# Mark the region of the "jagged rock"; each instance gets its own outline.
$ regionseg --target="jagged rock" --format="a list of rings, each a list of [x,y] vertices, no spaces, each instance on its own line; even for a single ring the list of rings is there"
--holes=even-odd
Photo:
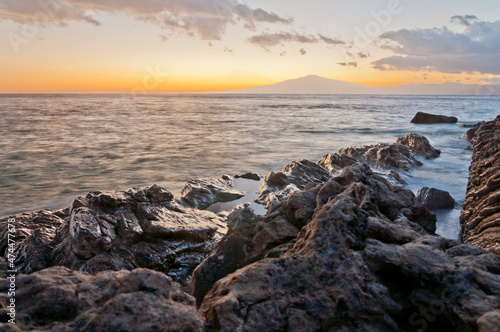
[[[394,170],[390,170],[386,172],[384,174],[387,178],[390,181],[394,184],[403,184],[401,185],[407,184],[405,180],[403,179],[399,173]]]
[[[250,172],[240,175],[236,175],[235,178],[241,178],[250,180],[259,181],[263,178],[262,177],[260,174],[251,172]]]
[[[304,159],[299,161],[295,161],[283,167],[282,172],[275,172],[271,171],[266,177],[263,183],[259,189],[259,197],[255,200],[256,202],[264,205],[268,209],[272,210],[278,206],[282,202],[286,200],[292,193],[304,189],[307,184],[312,183],[319,183],[328,181],[331,177],[331,175],[325,168],[320,165]]]
[[[277,255],[263,259],[239,269],[217,281],[203,299],[200,310],[204,314],[208,331],[313,331],[317,330],[340,331],[386,331],[449,330],[472,331],[477,330],[478,320],[491,322],[500,304],[500,257],[476,248],[464,246],[455,241],[432,235],[436,220],[435,216],[417,202],[413,194],[405,189],[393,186],[386,180],[372,173],[365,164],[345,168],[340,176],[304,191],[316,196],[316,206],[310,205],[310,200],[304,196],[304,204],[315,212],[289,246],[282,248]],[[293,222],[295,203],[287,207],[283,203],[280,215],[289,223]],[[246,225],[248,233],[255,224],[241,214],[236,224]],[[239,247],[244,252],[247,248],[246,242]],[[300,216],[310,215],[300,212]]]
[[[430,210],[445,209],[453,209],[456,203],[449,193],[449,192],[433,188],[423,187],[418,192],[417,196],[417,200],[424,206]]]
[[[411,121],[411,123],[422,124],[426,124],[447,123],[455,123],[459,120],[455,117],[453,117],[441,115],[436,115],[422,112],[418,112]]]
[[[63,267],[54,267],[28,275],[18,275],[16,281],[16,327],[23,330],[84,331],[203,331],[203,319],[197,312],[194,298],[181,291],[179,284],[172,282],[171,278],[162,273],[144,269],[137,269],[132,271],[102,272],[94,276],[80,271],[72,271]],[[0,279],[0,301],[2,308],[6,308],[9,300],[7,293],[9,281],[5,279]]]
[[[301,228],[308,224],[319,209],[355,183],[366,182],[370,194],[360,191],[358,195],[365,195],[365,201],[373,210],[373,214],[377,213],[384,217],[370,219],[368,226],[364,231],[368,234],[380,234],[381,238],[398,243],[407,239],[414,239],[420,236],[435,232],[435,216],[419,205],[411,191],[391,185],[388,181],[372,172],[367,165],[357,165],[345,168],[339,177],[332,179],[325,183],[312,183],[306,186],[305,190],[293,193],[282,203],[276,211],[264,217],[255,215],[248,206],[240,206],[230,214],[228,225],[230,229],[227,235],[220,241],[215,250],[194,272],[190,291],[200,302],[216,281],[233,272],[265,257],[282,257],[293,245],[297,234]],[[397,228],[399,223],[407,225],[407,229]]]
[[[500,255],[500,115],[494,120],[483,124],[478,127],[471,142],[474,150],[471,163],[466,198],[460,218],[462,229],[461,237],[465,243],[472,244]]]
[[[406,171],[410,170],[414,166],[420,166],[423,164],[418,160],[416,159],[408,146],[396,143],[390,144],[382,143],[371,145],[365,145],[361,147],[352,147],[340,149],[337,153],[340,154],[345,154],[358,160],[378,167],[387,168],[393,167],[402,169]]]
[[[206,209],[211,205],[218,202],[229,202],[243,197],[245,193],[234,189],[232,178],[228,176],[224,176],[220,179],[198,179],[189,181],[181,191],[181,201],[188,206],[200,209]]]
[[[358,163],[356,159],[349,156],[345,154],[331,153],[333,154],[328,154],[322,157],[317,163],[326,169],[331,173],[340,172],[344,167],[351,166]]]
[[[405,136],[396,139],[395,143],[399,143],[405,145],[409,147],[413,154],[423,156],[427,159],[433,159],[439,157],[441,151],[432,147],[430,143],[426,137],[414,133],[410,133]]]
[[[142,267],[165,272],[185,287],[190,283],[191,274],[194,269],[214,248],[216,243],[226,231],[227,227],[221,218],[210,212],[187,208],[174,201],[171,193],[159,186],[155,185],[147,188],[129,190],[125,192],[91,192],[85,197],[77,197],[73,202],[67,214],[55,213],[44,211],[14,216],[18,225],[17,231],[20,236],[16,242],[15,250],[18,254],[15,263],[19,273],[29,273],[45,268],[58,265],[77,270],[93,273],[108,270],[132,269]],[[0,222],[0,233],[5,240],[8,220],[3,218]],[[6,241],[2,241],[2,256],[6,257]]]
[[[465,137],[468,142],[471,142],[472,138],[474,137],[476,132],[479,128],[479,127],[486,122],[482,121],[473,125],[468,126],[465,128],[472,128],[466,131]]]

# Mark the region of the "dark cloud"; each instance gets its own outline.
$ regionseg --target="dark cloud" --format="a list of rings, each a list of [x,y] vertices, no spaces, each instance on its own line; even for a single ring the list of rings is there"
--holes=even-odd
[[[357,62],[340,62],[336,64],[338,64],[338,65],[346,67],[347,66],[349,66],[357,68],[358,64]]]
[[[372,63],[373,67],[380,70],[430,70],[450,73],[473,72],[496,74],[500,74],[500,25],[500,21],[490,22],[485,22],[474,20],[469,16],[466,22],[470,22],[463,33],[454,32],[446,28],[420,29],[409,30],[405,29],[385,33],[380,36],[380,41],[385,42],[383,48],[393,51],[396,55],[380,59]]]
[[[359,52],[358,51],[357,56],[361,59],[369,58],[370,56],[370,54],[368,53]]]
[[[22,24],[55,25],[63,26],[73,21],[82,21],[97,25],[101,24],[93,16],[97,12],[122,13],[140,20],[157,24],[163,29],[172,33],[184,33],[193,37],[209,40],[219,40],[225,32],[229,24],[235,24],[239,21],[243,21],[245,27],[254,30],[258,23],[271,23],[288,24],[292,23],[292,18],[284,18],[260,8],[254,9],[235,0],[128,0],[124,1],[116,0],[42,0],[38,1],[28,0],[1,0],[0,20],[7,20]]]
[[[307,51],[303,48],[302,47],[299,51],[300,54],[302,55],[306,55],[307,53]]]
[[[457,23],[465,26],[469,26],[476,21],[478,21],[478,18],[474,15],[466,15],[462,16],[456,15],[451,18],[451,22]]]
[[[337,39],[330,38],[319,34],[318,37],[324,42],[328,44],[337,45],[341,45],[345,44],[345,42],[341,40]]]

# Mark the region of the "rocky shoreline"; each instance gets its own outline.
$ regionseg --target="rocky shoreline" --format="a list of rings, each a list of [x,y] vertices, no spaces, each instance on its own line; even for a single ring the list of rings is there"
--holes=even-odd
[[[431,159],[440,155],[425,137],[411,133],[391,143],[347,148],[325,156],[316,163],[307,160],[293,161],[278,172],[269,172],[259,190],[256,201],[266,207],[267,215],[257,215],[249,204],[239,205],[230,212],[216,214],[205,210],[213,204],[239,199],[244,194],[232,187],[232,177],[189,181],[177,200],[168,190],[156,185],[119,192],[91,192],[84,197],[77,197],[68,208],[57,211],[44,210],[15,215],[15,267],[18,272],[16,283],[16,325],[8,324],[10,279],[0,280],[1,330],[82,331],[417,331],[427,330],[494,331],[500,326],[500,259],[496,250],[500,237],[496,236],[498,173],[490,171],[498,166],[498,119],[478,127],[473,140],[474,152],[467,198],[462,219],[464,243],[436,236],[436,215],[427,209],[453,204],[444,193],[425,187],[419,197],[399,185],[402,181],[396,169],[406,171],[422,164],[415,156]],[[9,271],[9,219],[0,219],[0,271]],[[261,177],[256,174],[244,174],[245,178],[256,180]]]

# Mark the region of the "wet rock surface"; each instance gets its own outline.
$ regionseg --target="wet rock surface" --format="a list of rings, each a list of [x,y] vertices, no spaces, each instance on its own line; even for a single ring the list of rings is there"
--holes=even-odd
[[[29,273],[45,268],[58,265],[81,271],[95,273],[107,270],[133,269],[140,267],[153,269],[164,272],[187,287],[190,281],[192,271],[214,248],[216,243],[228,229],[222,219],[210,212],[187,208],[173,200],[173,195],[162,187],[155,185],[147,188],[131,189],[125,192],[90,192],[86,197],[77,197],[66,212],[57,212],[43,211],[15,216],[17,227],[15,234],[19,234],[15,250],[18,254],[15,263],[20,273]],[[0,236],[2,236],[2,256],[6,257],[7,219],[0,220]]]
[[[227,176],[224,176],[219,179],[198,179],[189,181],[181,191],[181,201],[186,205],[194,208],[205,209],[211,205],[218,202],[226,202],[236,200],[245,196],[245,193],[234,189],[233,186],[233,181],[231,177]],[[248,173],[244,176],[252,176],[252,174]]]
[[[322,157],[322,159],[318,161],[318,164],[325,168],[331,173],[339,172],[345,167],[354,165],[358,163],[356,159],[346,154],[332,153],[333,154],[328,154]]]
[[[81,331],[143,331],[147,332],[160,331],[203,331],[203,318],[197,312],[194,298],[181,291],[180,285],[164,274],[159,272],[143,269],[113,272],[108,271],[93,275],[60,267],[54,267],[28,275],[18,275],[17,279],[16,326],[20,330]],[[9,300],[6,296],[10,281],[3,278],[0,282],[0,298],[1,310],[5,312]],[[0,324],[0,329],[11,325],[4,320],[5,325]],[[2,319],[6,316],[3,312]]]
[[[411,121],[411,123],[422,124],[427,124],[448,123],[455,123],[459,120],[455,117],[452,117],[448,116],[431,114],[422,112],[418,112]]]
[[[386,179],[374,174],[365,164],[345,168],[340,176],[293,194],[274,214],[265,217],[272,219],[283,218],[282,221],[301,229],[295,238],[287,240],[266,253],[263,259],[241,268],[217,281],[203,298],[200,309],[205,317],[208,331],[311,331],[315,330],[384,331],[450,330],[477,331],[479,320],[490,325],[500,304],[500,257],[477,248],[434,235],[436,217],[419,204],[411,191],[391,185]],[[235,241],[231,247],[234,252],[242,252],[240,261],[235,254],[232,261],[244,266],[247,253],[257,247],[258,224],[263,222],[242,207],[225,238],[239,234],[245,237],[246,241]],[[230,251],[221,249],[225,244],[224,238],[218,245],[218,256]],[[213,255],[201,264],[201,268],[211,260],[217,259]],[[198,282],[195,275],[193,286]],[[203,294],[196,294],[199,300]]]
[[[461,234],[465,243],[472,244],[500,255],[500,115],[494,120],[480,125],[475,132],[471,141],[474,150],[471,163],[466,198],[460,219],[462,230]]]
[[[445,209],[453,209],[456,203],[449,193],[449,192],[433,188],[425,187],[419,190],[417,196],[417,200],[424,206],[430,210]]]

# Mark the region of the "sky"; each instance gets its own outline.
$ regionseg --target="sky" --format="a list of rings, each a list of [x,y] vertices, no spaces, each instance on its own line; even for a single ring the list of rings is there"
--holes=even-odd
[[[500,82],[500,1],[496,0],[321,0],[98,0],[0,0],[0,93],[27,92],[185,92],[216,91],[264,85],[309,75],[314,75],[372,86],[396,86],[407,84],[454,82],[468,84],[488,84]]]

